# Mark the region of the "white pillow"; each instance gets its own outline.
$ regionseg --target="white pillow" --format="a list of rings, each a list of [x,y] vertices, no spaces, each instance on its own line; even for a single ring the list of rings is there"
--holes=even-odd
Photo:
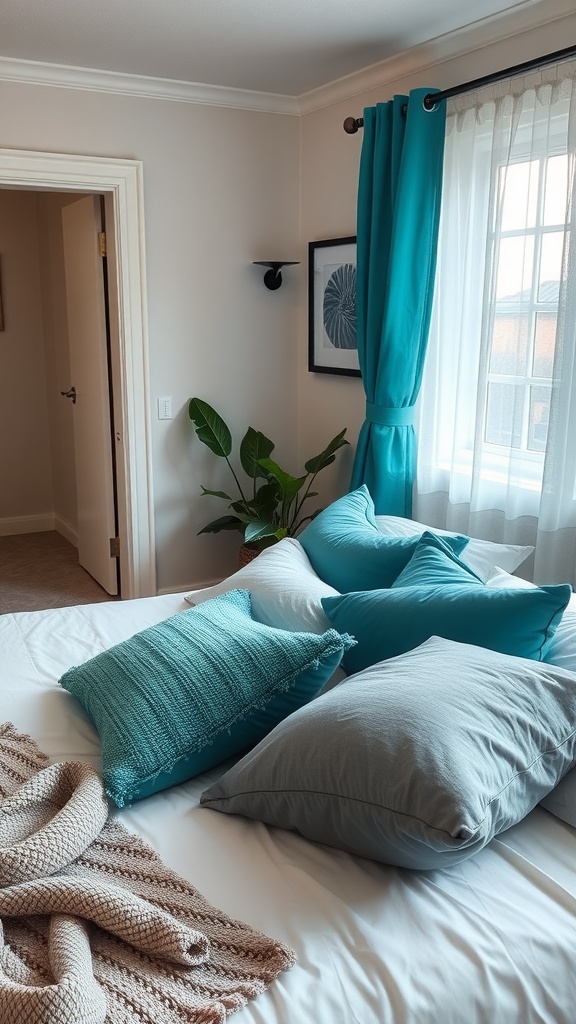
[[[556,817],[576,828],[576,768],[573,767],[547,796],[540,801],[541,805]]]
[[[496,566],[494,572],[486,582],[486,586],[493,588],[516,589],[531,589],[536,587],[536,584],[517,576],[512,575],[507,571],[499,566]]]
[[[496,566],[500,567],[512,573],[534,551],[534,547],[499,543],[471,537],[459,557],[463,561],[485,582],[491,577]],[[388,536],[412,537],[427,531],[443,536],[455,536],[459,531],[431,527],[416,521],[402,517],[382,515],[374,519],[381,533]]]
[[[545,662],[553,664],[569,671],[576,672],[576,594],[573,594],[558,626],[545,658]],[[572,768],[549,794],[541,801],[541,805],[558,818],[576,827],[576,768]],[[533,588],[535,584],[520,579],[499,568],[496,574],[488,581],[487,586],[499,588]]]
[[[338,591],[322,581],[314,571],[303,548],[295,538],[286,538],[259,553],[256,558],[241,569],[215,586],[192,592],[184,597],[187,602],[194,605],[235,589],[248,589],[251,595],[253,615],[258,621],[281,629],[322,633],[331,627],[320,602],[323,597],[338,596]]]

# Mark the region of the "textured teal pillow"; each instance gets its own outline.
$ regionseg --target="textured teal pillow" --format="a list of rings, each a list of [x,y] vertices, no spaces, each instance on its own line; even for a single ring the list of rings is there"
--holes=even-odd
[[[520,659],[434,637],[410,653],[368,669],[344,682],[286,719],[201,796],[203,806],[298,831],[307,838],[386,863],[422,870],[450,867],[482,849],[491,838],[519,821],[551,790],[576,759],[576,675],[553,666]]]
[[[398,586],[391,589],[348,594],[321,599],[329,621],[338,630],[352,634],[359,644],[344,655],[344,666],[347,672],[354,672],[417,647],[430,637],[437,636],[486,648],[506,654],[537,660],[543,659],[571,594],[570,585],[549,586],[527,590],[490,589],[483,585]]]
[[[253,620],[249,591],[235,590],[165,620],[66,672],[59,682],[77,698],[94,723],[101,739],[104,783],[107,794],[119,807],[189,778],[253,744],[284,717],[317,695],[353,641],[330,629],[321,634],[284,631]]]
[[[450,544],[446,543],[446,539],[427,531],[422,534],[408,563],[393,583],[393,588],[417,585],[430,585],[434,586],[458,584],[463,585],[484,586],[483,580],[455,554]]]
[[[418,534],[409,538],[384,536],[376,525],[373,501],[367,487],[363,486],[339,499],[322,511],[298,537],[314,570],[320,578],[341,593],[369,590],[389,587],[408,563],[420,538]],[[458,555],[469,540],[463,536],[444,537],[447,545]]]

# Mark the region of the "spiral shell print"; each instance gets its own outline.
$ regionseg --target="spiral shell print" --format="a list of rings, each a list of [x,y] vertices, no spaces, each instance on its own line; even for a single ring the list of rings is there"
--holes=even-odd
[[[356,320],[356,268],[354,264],[347,263],[341,265],[331,274],[325,289],[323,303],[323,321],[325,330],[332,345],[338,349],[357,349]]]

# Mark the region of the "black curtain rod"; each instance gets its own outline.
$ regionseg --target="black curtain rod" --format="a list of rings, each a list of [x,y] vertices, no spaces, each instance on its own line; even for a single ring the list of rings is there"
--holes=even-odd
[[[509,78],[541,68],[576,56],[576,46],[571,46],[540,57],[508,68],[442,91],[425,95],[423,102],[424,108],[431,111],[439,101]],[[344,130],[349,134],[354,134],[364,126],[364,118],[347,117],[343,124]]]

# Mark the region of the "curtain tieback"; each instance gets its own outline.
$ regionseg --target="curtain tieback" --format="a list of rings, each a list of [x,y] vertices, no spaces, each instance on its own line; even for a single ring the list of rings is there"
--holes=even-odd
[[[412,426],[414,419],[414,406],[402,407],[397,408],[391,407],[386,407],[368,402],[366,404],[366,419],[371,423],[387,426]]]

